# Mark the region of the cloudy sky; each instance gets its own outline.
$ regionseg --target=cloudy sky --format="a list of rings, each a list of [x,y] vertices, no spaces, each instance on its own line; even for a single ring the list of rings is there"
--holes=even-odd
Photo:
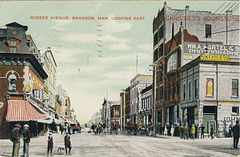
[[[149,70],[149,66],[152,62],[152,47],[153,43],[152,30],[153,17],[157,15],[158,10],[162,8],[164,3],[163,1],[155,2],[151,1],[141,2],[113,2],[107,1],[79,2],[74,1],[70,2],[45,2],[26,2],[10,2],[2,1],[0,4],[0,27],[13,22],[28,26],[27,34],[30,34],[41,52],[45,51],[47,47],[51,47],[54,56],[57,63],[57,84],[62,85],[70,97],[72,105],[80,122],[87,122],[95,112],[99,111],[103,102],[104,97],[112,101],[120,100],[120,96],[121,89],[125,89],[130,85],[130,81],[137,73],[146,74],[152,74]],[[168,1],[167,4],[171,8],[184,10],[187,4],[191,10],[203,10],[215,12],[221,5],[227,6],[228,4],[233,5],[240,2],[226,2],[222,1],[202,2],[193,2],[189,1],[181,2]],[[95,20],[72,20],[72,16],[85,17],[94,17]],[[32,16],[48,16],[48,20],[36,20],[29,18]],[[54,20],[49,18],[59,16],[64,17],[68,16],[69,20]],[[122,17],[127,18],[124,20],[111,20],[111,17]],[[109,17],[109,20],[98,20],[98,17]],[[145,17],[140,20],[134,20],[134,17]],[[136,69],[136,59],[138,55],[138,65]]]

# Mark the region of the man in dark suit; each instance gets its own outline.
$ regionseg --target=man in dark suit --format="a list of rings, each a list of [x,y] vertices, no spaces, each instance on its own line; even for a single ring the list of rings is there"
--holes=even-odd
[[[239,127],[239,122],[237,119],[236,123],[237,124],[233,126],[233,144],[234,148],[238,149],[236,148],[238,148],[237,145],[238,147],[239,137],[239,130],[240,132]]]

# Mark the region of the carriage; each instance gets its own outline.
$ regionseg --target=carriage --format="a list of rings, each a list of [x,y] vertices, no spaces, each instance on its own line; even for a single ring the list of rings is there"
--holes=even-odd
[[[119,127],[119,122],[117,121],[113,121],[111,124],[111,132],[112,134],[116,134],[117,136]]]

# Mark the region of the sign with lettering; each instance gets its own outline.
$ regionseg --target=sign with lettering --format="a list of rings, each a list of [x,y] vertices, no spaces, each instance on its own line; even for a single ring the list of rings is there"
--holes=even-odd
[[[230,55],[208,55],[208,56],[205,54],[201,54],[200,59],[200,60],[213,61],[225,61],[229,62],[230,60]]]
[[[224,45],[216,43],[198,43],[184,42],[182,48],[183,46],[183,51],[184,53],[197,54],[211,54],[226,55],[235,56],[239,56],[239,46],[237,45]]]

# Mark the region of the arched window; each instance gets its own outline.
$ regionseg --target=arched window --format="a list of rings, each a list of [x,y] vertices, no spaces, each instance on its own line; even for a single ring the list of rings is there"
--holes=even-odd
[[[177,53],[176,52],[172,54],[169,58],[167,62],[167,71],[173,70],[177,68]]]
[[[15,74],[11,74],[8,79],[9,89],[11,91],[16,91],[17,87],[17,78]]]

